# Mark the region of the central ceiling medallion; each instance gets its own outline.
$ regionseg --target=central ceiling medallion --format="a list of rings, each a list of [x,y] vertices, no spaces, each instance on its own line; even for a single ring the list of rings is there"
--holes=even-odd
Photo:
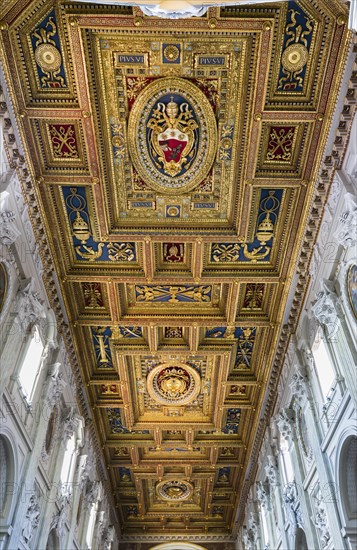
[[[158,497],[163,500],[170,501],[174,502],[187,500],[192,494],[193,490],[192,484],[184,480],[166,480],[159,482],[156,486],[156,492]]]
[[[191,82],[178,78],[160,78],[146,86],[135,101],[129,117],[129,150],[133,164],[140,177],[155,190],[162,192],[187,192],[200,183],[208,174],[215,158],[217,142],[217,130],[215,117],[212,107],[204,93]]]
[[[164,363],[153,368],[148,375],[147,380],[147,386],[149,395],[156,401],[164,405],[173,405],[178,406],[185,405],[193,401],[198,395],[200,391],[200,377],[197,371],[191,366],[181,363]]]

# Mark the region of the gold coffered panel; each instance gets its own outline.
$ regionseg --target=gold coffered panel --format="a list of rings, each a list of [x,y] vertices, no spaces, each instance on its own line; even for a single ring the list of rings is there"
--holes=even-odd
[[[254,444],[287,299],[337,91],[348,33],[340,18],[344,9],[337,0],[302,0],[273,4],[210,8],[207,17],[171,21],[148,17],[129,7],[28,0],[22,3],[9,1],[0,43],[16,110],[20,113],[19,127],[47,231],[80,368],[124,539],[131,542],[161,535],[188,537],[232,536],[250,458],[254,466]]]

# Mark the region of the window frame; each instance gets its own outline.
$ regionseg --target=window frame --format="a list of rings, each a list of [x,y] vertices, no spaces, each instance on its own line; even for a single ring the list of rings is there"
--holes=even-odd
[[[44,358],[45,347],[45,343],[43,337],[42,337],[40,328],[38,324],[34,324],[31,328],[27,337],[24,347],[22,351],[17,374],[17,380],[20,391],[27,405],[31,408],[38,385],[39,380],[42,369]],[[41,354],[36,368],[36,372],[33,381],[31,390],[29,394],[21,381],[21,373],[25,366],[27,355],[29,351],[32,341],[35,336],[35,332],[37,332],[42,348]]]
[[[334,391],[336,386],[337,377],[337,373],[333,354],[327,339],[325,332],[324,327],[320,325],[315,335],[313,345],[312,343],[311,350],[314,360],[313,364],[314,368],[314,373],[317,385],[324,404],[330,403]],[[316,355],[317,343],[319,348],[322,344],[324,348],[326,354],[333,374],[333,377],[328,390],[325,395],[324,390],[321,380],[320,372],[320,368],[316,359]],[[317,339],[320,339],[318,344]]]

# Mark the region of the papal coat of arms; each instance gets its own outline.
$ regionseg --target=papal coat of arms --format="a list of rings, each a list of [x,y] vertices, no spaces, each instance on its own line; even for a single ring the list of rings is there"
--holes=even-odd
[[[153,188],[159,191],[185,192],[191,190],[205,178],[211,169],[216,154],[217,134],[216,121],[211,105],[203,92],[190,82],[180,78],[159,78],[145,87],[136,100],[130,114],[128,128],[128,139],[130,155],[135,168],[141,178]]]
[[[149,119],[147,126],[151,131],[149,133],[152,149],[151,154],[158,167],[162,167],[165,173],[172,177],[186,171],[196,156],[199,137],[198,130],[199,126],[195,119],[194,114],[188,103],[184,102],[179,103],[174,101],[174,97],[172,94],[170,101],[166,104],[163,102],[158,102],[153,112],[152,118]],[[183,98],[179,96],[178,102]]]

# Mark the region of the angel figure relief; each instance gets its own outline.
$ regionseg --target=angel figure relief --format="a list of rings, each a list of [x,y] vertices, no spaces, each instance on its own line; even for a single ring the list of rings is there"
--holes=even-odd
[[[174,97],[171,95],[171,100],[166,104],[159,101],[152,115],[147,124],[152,156],[159,168],[163,170],[165,174],[174,177],[182,172],[182,170],[187,171],[190,165],[195,158],[198,144],[198,125],[189,106],[186,102],[179,104],[174,101]]]

